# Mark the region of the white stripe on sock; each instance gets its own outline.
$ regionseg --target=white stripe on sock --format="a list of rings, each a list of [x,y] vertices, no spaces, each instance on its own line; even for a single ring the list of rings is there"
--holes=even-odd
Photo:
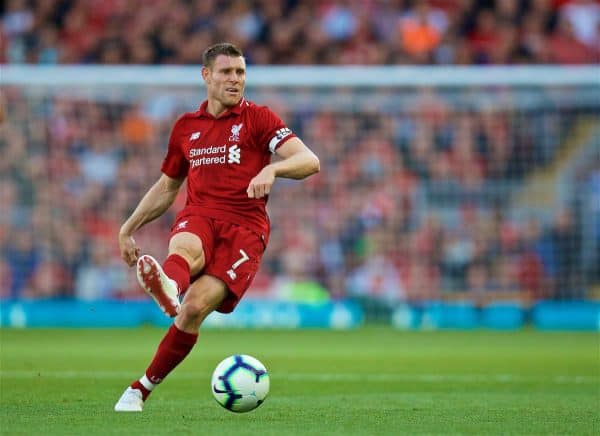
[[[145,374],[144,374],[142,378],[139,379],[140,383],[149,391],[152,391],[157,385],[153,383],[149,380]]]

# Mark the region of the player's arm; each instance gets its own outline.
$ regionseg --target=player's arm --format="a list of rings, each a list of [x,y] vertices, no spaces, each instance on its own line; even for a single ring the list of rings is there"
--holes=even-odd
[[[318,158],[298,137],[293,137],[277,148],[276,154],[283,159],[265,166],[258,175],[253,178],[250,182],[247,191],[249,198],[260,198],[269,194],[274,181],[275,177],[280,177],[296,179],[302,179],[307,177],[320,171],[320,163]]]
[[[122,258],[129,266],[133,266],[136,262],[139,254],[139,249],[136,245],[132,235],[136,231],[147,223],[162,215],[172,205],[185,178],[178,179],[162,174],[156,183],[148,190],[139,203],[134,211],[121,227],[119,234],[119,244]]]

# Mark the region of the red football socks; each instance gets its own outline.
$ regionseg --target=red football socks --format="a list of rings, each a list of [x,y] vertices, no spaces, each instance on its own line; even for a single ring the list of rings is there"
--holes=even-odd
[[[197,341],[198,334],[187,333],[179,330],[173,323],[159,345],[156,353],[150,365],[141,379],[134,382],[131,387],[135,389],[139,389],[142,393],[144,401],[156,385],[160,383],[189,353]]]
[[[185,293],[190,284],[190,267],[188,263],[184,258],[177,254],[170,254],[162,265],[163,270],[167,276],[176,282],[178,286],[179,294]]]

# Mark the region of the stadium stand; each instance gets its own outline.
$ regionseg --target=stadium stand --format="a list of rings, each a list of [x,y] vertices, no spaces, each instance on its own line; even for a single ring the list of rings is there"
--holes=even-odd
[[[2,14],[2,37],[0,61],[12,63],[197,64],[203,48],[218,40],[231,41],[243,48],[251,64],[484,64],[593,63],[600,59],[600,6],[596,0],[484,0],[475,2],[458,0],[197,0],[56,0],[42,1],[8,0],[0,10]]]
[[[579,298],[584,287],[598,278],[592,258],[595,251],[584,250],[577,204],[581,197],[571,193],[553,217],[509,215],[505,206],[515,188],[526,186],[534,173],[548,171],[564,153],[567,135],[581,122],[582,111],[549,110],[534,117],[513,105],[501,110],[472,111],[433,90],[418,92],[411,105],[384,116],[372,113],[367,105],[348,111],[287,112],[288,123],[322,158],[322,174],[301,186],[282,180],[278,182],[269,210],[274,225],[271,242],[254,291],[277,296],[282,278],[307,277],[328,289],[333,297],[366,295],[391,302],[424,300],[465,295],[475,298],[509,293],[512,299]],[[4,297],[74,296],[87,299],[141,296],[119,256],[115,236],[122,221],[157,175],[172,121],[179,108],[158,119],[137,104],[95,101],[70,97],[39,98],[24,95],[20,88],[7,88],[7,121],[2,130],[1,204],[9,213],[3,214],[1,240]],[[171,212],[141,232],[137,239],[147,252],[163,256],[172,216]],[[582,186],[581,192],[597,190],[597,169],[590,160],[567,186]]]
[[[569,150],[580,150],[599,136],[585,121],[598,118],[598,103],[575,107],[556,103],[556,89],[545,89],[542,103],[528,109],[532,95],[495,90],[496,105],[478,95],[477,106],[467,105],[455,94],[448,96],[443,89],[421,88],[384,115],[359,98],[352,100],[351,110],[287,108],[281,99],[273,101],[288,123],[321,157],[322,174],[301,185],[279,180],[269,209],[274,228],[263,266],[251,293],[280,298],[290,282],[302,280],[320,297],[325,289],[333,299],[350,296],[390,303],[467,298],[484,304],[490,299],[577,299],[589,297],[599,282],[600,217],[588,202],[599,197],[597,159],[570,159]],[[558,2],[549,0],[476,2],[454,0],[418,1],[165,1],[75,0],[39,1],[11,0],[2,9],[2,61],[6,63],[198,64],[201,50],[217,38],[239,43],[253,64],[432,64],[592,63],[598,61],[599,6],[593,1]],[[174,116],[190,107],[170,107],[158,115],[143,103],[116,98],[81,98],[71,95],[36,95],[14,86],[3,89],[6,111],[0,134],[0,254],[0,288],[2,298],[145,298],[120,258],[115,236],[122,221],[157,176]],[[572,188],[548,217],[530,213],[511,196],[546,175],[566,176],[565,185]],[[162,258],[173,216],[171,211],[136,237],[145,251]],[[255,100],[271,104],[272,93],[264,88]],[[576,170],[558,171],[556,166],[571,161]],[[517,204],[520,215],[507,214],[508,202]]]

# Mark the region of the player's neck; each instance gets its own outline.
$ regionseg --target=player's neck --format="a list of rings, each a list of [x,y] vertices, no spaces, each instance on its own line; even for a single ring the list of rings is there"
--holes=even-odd
[[[208,102],[206,109],[207,112],[216,118],[218,118],[233,107],[236,106],[227,106],[223,105],[220,101],[213,99],[209,99]]]

